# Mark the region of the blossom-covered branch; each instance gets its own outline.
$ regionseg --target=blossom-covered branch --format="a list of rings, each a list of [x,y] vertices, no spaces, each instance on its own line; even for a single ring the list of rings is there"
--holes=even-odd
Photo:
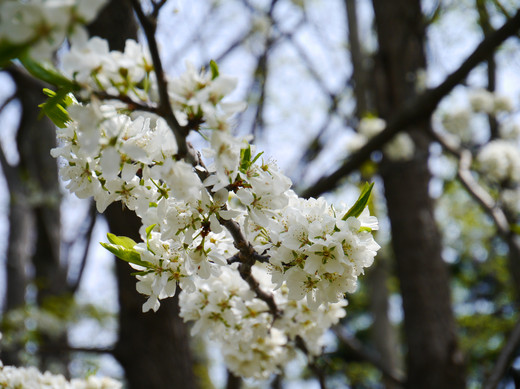
[[[56,88],[44,90],[49,98],[41,110],[56,123],[59,145],[50,153],[60,160],[60,174],[69,190],[81,198],[93,197],[98,211],[103,212],[111,203],[119,201],[141,219],[141,242],[110,234],[103,246],[134,267],[138,291],[148,297],[142,311],[159,310],[161,300],[172,296],[181,288],[179,300],[183,319],[194,322],[192,333],[203,332],[222,344],[225,361],[233,373],[247,377],[265,378],[279,371],[298,349],[305,350],[310,360],[321,353],[324,332],[345,315],[345,293],[356,291],[358,277],[371,265],[379,248],[372,235],[379,223],[366,209],[372,186],[368,184],[353,207],[329,205],[323,198],[304,200],[291,191],[291,180],[281,173],[275,163],[249,143],[249,139],[233,136],[230,118],[245,107],[244,103],[226,102],[225,97],[236,87],[236,79],[221,75],[216,63],[210,63],[210,68],[199,71],[189,63],[185,73],[174,78],[164,73],[155,37],[156,14],[164,2],[154,2],[155,10],[147,17],[137,0],[131,0],[148,42],[148,49],[133,40],[127,40],[124,51],[110,51],[106,41],[97,37],[89,38],[84,30],[78,29],[70,39],[70,49],[61,56],[61,70],[26,57],[23,65]],[[186,142],[186,138],[192,130],[201,135],[202,155]]]

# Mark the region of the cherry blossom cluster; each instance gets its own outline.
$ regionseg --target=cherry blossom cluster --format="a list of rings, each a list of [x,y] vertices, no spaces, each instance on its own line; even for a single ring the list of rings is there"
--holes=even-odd
[[[269,220],[267,224],[261,224],[253,221],[246,224],[249,238],[254,243],[257,250],[266,252],[270,259],[269,263],[273,282],[279,287],[285,284],[288,289],[288,297],[292,300],[300,300],[305,297],[310,308],[315,309],[320,305],[337,302],[343,299],[346,292],[352,293],[357,289],[357,277],[363,273],[365,268],[371,265],[380,246],[374,240],[371,232],[378,228],[377,218],[369,215],[367,209],[358,217],[346,217],[347,211],[346,207],[333,208],[323,198],[306,200],[297,197],[294,193],[290,193],[288,205],[278,212],[277,216]]]
[[[520,127],[514,115],[514,105],[512,100],[505,96],[482,89],[471,89],[468,93],[462,105],[451,109],[443,114],[441,120],[442,127],[451,137],[451,143],[460,144],[476,151],[476,168],[482,175],[483,180],[496,191],[498,200],[513,217],[520,215]],[[484,142],[478,142],[477,129],[481,128],[478,124],[478,120],[488,116],[493,117],[499,132]]]
[[[18,1],[14,0],[0,0],[0,44],[5,47],[10,46],[28,50],[32,58],[48,59],[60,47],[67,35],[74,34],[80,25],[85,24],[93,20],[106,0],[55,0],[51,1],[41,0]]]
[[[197,71],[189,63],[185,73],[174,79],[167,79],[168,96],[178,127],[201,134],[199,142],[206,142],[201,153],[196,154],[189,145],[190,159],[179,155],[180,148],[171,123],[159,108],[158,87],[154,68],[147,52],[136,42],[128,40],[124,52],[109,51],[105,41],[76,34],[69,52],[63,55],[64,73],[82,88],[78,93],[63,100],[68,117],[65,125],[58,129],[59,146],[52,150],[52,155],[61,159],[60,173],[70,191],[82,198],[93,197],[100,213],[112,202],[119,201],[142,218],[141,243],[109,234],[110,243],[103,245],[136,269],[137,290],[148,297],[142,311],[159,309],[161,299],[173,296],[179,287],[182,316],[187,321],[194,321],[194,332],[203,331],[224,344],[223,353],[230,368],[239,375],[265,378],[280,368],[294,352],[300,338],[310,356],[321,352],[323,333],[344,315],[345,293],[355,291],[358,277],[373,261],[379,247],[370,233],[377,228],[377,221],[365,208],[370,191],[363,192],[365,197],[352,208],[330,206],[322,199],[300,199],[292,192],[290,179],[283,175],[272,160],[266,160],[247,140],[231,135],[231,116],[244,108],[244,104],[222,101],[236,86],[236,80],[219,74],[216,64],[211,64],[210,71]],[[243,248],[248,245],[254,262],[249,265],[256,287],[252,287],[239,269],[245,265]]]
[[[73,379],[69,382],[63,375],[57,374],[53,374],[49,372],[42,373],[34,367],[23,367],[5,366],[0,360],[0,388],[7,388],[34,389],[48,388],[59,389],[122,389],[122,383],[107,377],[101,378],[94,376],[90,376],[85,379]],[[0,333],[0,341],[2,338],[2,333]]]
[[[241,279],[236,266],[223,268],[220,274],[198,283],[194,293],[180,293],[181,316],[186,320],[196,322],[192,328],[192,334],[205,334],[220,345],[226,364],[233,373],[246,377],[268,378],[271,373],[278,372],[287,361],[292,359],[296,351],[298,339],[304,342],[310,356],[319,355],[322,351],[324,333],[332,325],[337,323],[345,314],[343,307],[347,304],[345,299],[333,304],[323,305],[316,310],[310,309],[306,301],[297,301],[290,299],[286,285],[276,290],[270,279],[269,266],[258,264],[253,267],[253,275],[264,290],[274,290],[274,298],[283,315],[275,320],[266,303],[255,296],[246,281]]]
[[[102,378],[91,376],[85,379],[73,379],[69,381],[62,375],[56,375],[49,372],[42,373],[34,367],[23,367],[3,366],[0,360],[0,387],[5,388],[39,389],[43,388],[64,389],[122,389],[122,383],[107,377]]]
[[[361,119],[358,127],[358,131],[349,141],[347,147],[350,152],[355,152],[363,146],[373,137],[385,129],[386,123],[383,119],[374,117],[365,117]],[[408,133],[399,133],[388,143],[383,148],[384,155],[391,161],[407,161],[411,160],[415,151],[415,146],[412,139]]]
[[[442,128],[450,134],[454,136],[456,140],[465,144],[472,144],[475,138],[475,126],[472,119],[478,116],[478,114],[484,114],[496,116],[511,113],[513,110],[513,103],[508,97],[488,91],[484,89],[474,89],[469,91],[465,104],[452,105],[442,116],[441,120]],[[508,127],[512,124],[506,121],[500,125],[505,126],[505,131],[508,131]]]

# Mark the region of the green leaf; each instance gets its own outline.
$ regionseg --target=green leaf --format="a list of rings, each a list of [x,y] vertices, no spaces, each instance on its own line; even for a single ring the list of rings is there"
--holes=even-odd
[[[128,237],[122,236],[117,236],[111,233],[107,233],[107,237],[110,243],[121,246],[128,249],[133,249],[136,244],[137,244],[135,241]]]
[[[34,60],[29,56],[25,53],[19,57],[19,58],[23,66],[35,77],[52,85],[60,87],[68,88],[69,92],[78,88],[76,83],[66,77],[59,72],[52,64],[48,63],[41,63]]]
[[[148,262],[142,261],[138,252],[132,249],[129,249],[119,245],[100,242],[101,245],[117,257],[126,262],[132,263],[146,268],[150,268],[152,266]]]
[[[61,128],[66,127],[66,123],[71,120],[69,115],[66,109],[66,107],[72,103],[72,100],[69,95],[69,89],[67,88],[60,89],[56,92],[46,88],[43,89],[44,94],[50,97],[47,101],[39,105],[41,109],[40,116],[45,115],[51,119],[55,125]]]
[[[217,64],[214,60],[210,60],[210,67],[212,76],[212,80],[213,80],[219,76],[219,69]]]
[[[30,44],[14,45],[8,42],[4,41],[0,43],[0,68],[8,67],[12,60],[24,55],[30,46]]]
[[[136,275],[143,276],[151,273],[153,271],[148,270],[146,271],[142,271],[129,273],[132,275],[130,276],[138,276]]]
[[[258,154],[253,158],[252,159],[251,147],[249,144],[248,147],[243,149],[241,149],[240,160],[240,165],[239,170],[244,173],[246,173],[249,169],[258,159],[263,153],[264,152],[262,152]]]
[[[147,239],[149,239],[151,235],[151,233],[153,229],[156,225],[157,224],[155,224],[148,226],[146,229],[146,233]]]
[[[151,233],[153,229],[156,225],[157,224],[155,224],[148,226],[146,229],[146,235],[147,239],[146,240],[147,248],[151,253],[155,255],[155,253],[150,246],[149,242],[151,235]]]
[[[252,160],[250,165],[253,165],[261,156],[262,155],[265,153],[263,151],[259,153],[252,159],[254,160]]]
[[[359,197],[355,203],[347,212],[343,217],[342,220],[346,220],[350,217],[358,217],[363,211],[368,203],[370,196],[374,183],[370,184],[366,183]]]

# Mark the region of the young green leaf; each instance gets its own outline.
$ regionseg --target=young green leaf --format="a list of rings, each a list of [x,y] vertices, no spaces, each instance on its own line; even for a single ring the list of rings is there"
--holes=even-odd
[[[132,263],[146,268],[150,268],[150,264],[146,262],[141,260],[140,255],[137,251],[119,245],[100,242],[103,247],[122,260],[126,262]]]
[[[23,66],[35,77],[50,84],[55,86],[67,88],[71,91],[77,89],[77,84],[63,75],[52,65],[48,63],[41,63],[34,60],[26,54],[20,56],[20,60]]]
[[[210,63],[210,67],[212,76],[212,80],[213,80],[219,76],[219,69],[217,63],[213,60],[211,60]]]
[[[55,92],[47,88],[42,89],[44,93],[51,98],[46,101],[38,106],[41,108],[40,116],[45,115],[51,119],[55,125],[61,128],[66,127],[66,123],[71,120],[69,115],[66,109],[66,107],[72,103],[72,99],[70,98],[69,93],[70,92],[68,88],[63,88]]]
[[[358,217],[363,211],[368,203],[370,196],[374,183],[370,184],[366,183],[359,197],[355,203],[347,212],[343,217],[342,220],[346,220],[350,217]]]
[[[151,233],[153,229],[156,225],[157,224],[153,224],[149,226],[146,229],[146,233],[147,239],[149,239],[151,235]]]
[[[121,246],[128,249],[133,249],[136,244],[137,244],[135,241],[128,237],[122,236],[117,236],[111,233],[107,233],[107,237],[110,243]]]
[[[17,58],[21,56],[28,50],[31,45],[30,43],[19,45],[14,45],[9,42],[3,41],[0,44],[0,69],[1,69],[10,65],[12,60]]]

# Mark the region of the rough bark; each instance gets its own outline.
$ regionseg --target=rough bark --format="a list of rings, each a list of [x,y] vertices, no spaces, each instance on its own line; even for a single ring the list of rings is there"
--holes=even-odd
[[[373,319],[373,323],[370,330],[374,348],[377,352],[384,368],[397,377],[401,362],[398,347],[397,332],[390,321],[388,316],[389,308],[389,294],[387,283],[390,274],[389,269],[388,258],[378,258],[374,266],[367,275],[367,285],[370,291],[369,296],[369,306]],[[356,103],[356,116],[358,120],[369,112],[374,112],[374,91],[370,89],[367,80],[371,71],[370,66],[364,53],[359,39],[357,5],[357,0],[345,0],[348,26],[348,39],[350,47],[350,53],[353,70],[350,83],[353,84]],[[398,387],[396,383],[384,375],[382,380],[385,388],[392,389]]]
[[[384,162],[382,172],[392,233],[392,239],[403,302],[405,332],[407,351],[407,369],[408,373],[407,388],[419,389],[454,388],[465,388],[465,375],[462,357],[457,345],[455,321],[451,308],[448,271],[441,257],[441,240],[433,215],[433,205],[428,192],[430,177],[428,162],[429,139],[426,134],[429,126],[428,117],[410,129],[417,149],[413,161],[402,163]],[[397,1],[373,0],[379,49],[376,61],[377,95],[377,108],[381,117],[388,118],[397,110],[416,96],[415,77],[417,71],[425,67],[423,18],[419,1]]]
[[[141,313],[145,298],[136,291],[136,278],[130,275],[132,269],[124,261],[116,260],[116,270],[118,282],[119,316],[119,334],[114,354],[124,369],[129,389],[194,388],[199,387],[194,371],[187,326],[178,315],[179,310],[177,297],[162,301],[160,309],[156,312]],[[97,20],[89,26],[90,33],[107,39],[112,50],[123,50],[126,39],[137,39],[137,25],[129,2],[112,0],[101,12]],[[128,236],[140,242],[139,230],[140,222],[134,213],[121,208],[121,204],[113,204],[105,213],[111,232],[117,235]]]
[[[356,98],[356,117],[360,118],[370,111],[367,83],[367,73],[364,65],[366,59],[361,46],[359,39],[357,8],[357,0],[344,0],[347,14],[348,33],[349,51],[353,70],[351,80]]]

